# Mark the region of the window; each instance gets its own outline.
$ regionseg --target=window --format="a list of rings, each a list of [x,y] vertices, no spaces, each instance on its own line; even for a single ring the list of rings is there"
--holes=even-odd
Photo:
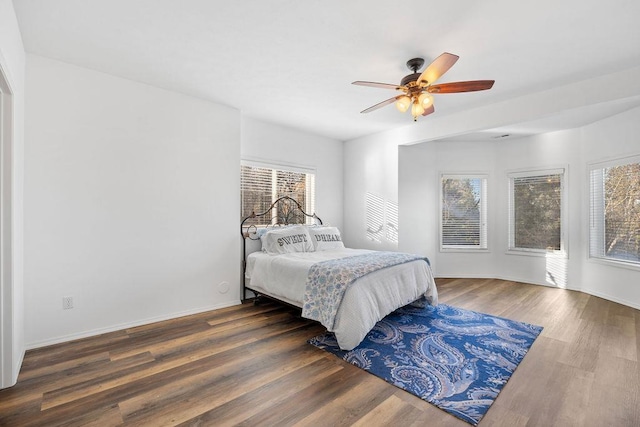
[[[442,175],[441,185],[441,249],[487,249],[487,205],[486,201],[487,185],[487,179],[483,176],[457,175]]]
[[[604,163],[594,164],[589,167],[590,175],[590,257],[640,265],[640,156],[635,156]]]
[[[243,162],[241,166],[241,219],[249,216],[252,212],[259,213],[265,212],[278,197],[288,196],[298,201],[308,214],[313,214],[315,210],[315,174],[313,170],[287,166],[277,166],[253,162]],[[287,204],[282,204],[277,212],[274,208],[271,217],[265,217],[249,220],[244,224],[251,225],[264,225],[269,223],[277,217],[279,222],[285,222],[290,224],[301,223],[311,223],[312,219],[294,210],[289,210]]]
[[[565,251],[565,243],[563,239],[563,216],[565,212],[564,179],[564,169],[538,171],[509,174],[510,188],[509,213],[510,222],[509,239],[509,250],[529,251],[530,252]]]

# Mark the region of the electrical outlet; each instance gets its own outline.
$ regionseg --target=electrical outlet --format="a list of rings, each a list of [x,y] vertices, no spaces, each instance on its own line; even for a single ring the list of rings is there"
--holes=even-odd
[[[73,307],[73,297],[67,296],[69,297],[63,297],[62,306],[63,304],[63,309],[72,309]]]
[[[218,283],[218,292],[222,294],[226,294],[229,290],[229,283],[225,281]]]

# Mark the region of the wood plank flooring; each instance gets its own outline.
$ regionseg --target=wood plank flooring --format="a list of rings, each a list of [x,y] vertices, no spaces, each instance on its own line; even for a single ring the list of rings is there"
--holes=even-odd
[[[307,344],[307,339],[324,331],[319,324],[300,318],[292,308],[270,303],[257,306],[247,304],[28,351],[16,386],[0,391],[0,426],[203,426],[207,425],[282,426],[398,425],[463,426],[469,425],[410,394]],[[640,371],[638,361],[640,350],[640,311],[582,293],[498,280],[474,279],[438,279],[440,302],[544,326],[542,332],[479,426],[640,426]]]

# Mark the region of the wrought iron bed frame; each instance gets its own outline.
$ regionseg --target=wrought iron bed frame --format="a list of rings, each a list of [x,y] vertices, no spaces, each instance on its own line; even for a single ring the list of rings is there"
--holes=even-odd
[[[252,238],[252,234],[257,236],[257,226],[253,224],[246,226],[244,225],[248,220],[262,217],[272,212],[272,210],[278,206],[287,206],[289,209],[282,209],[287,215],[277,216],[273,216],[266,224],[264,228],[281,226],[292,225],[289,221],[292,214],[298,211],[306,217],[311,218],[317,221],[319,225],[323,225],[322,220],[315,213],[311,214],[305,212],[300,203],[289,196],[282,196],[275,200],[268,209],[261,213],[257,214],[253,212],[242,220],[240,226],[241,237],[243,238],[243,244],[242,287],[241,300],[243,303],[246,299],[246,290],[253,292],[259,298],[258,292],[246,286],[246,280],[245,276],[246,268],[246,239],[255,240],[259,240],[260,237]]]

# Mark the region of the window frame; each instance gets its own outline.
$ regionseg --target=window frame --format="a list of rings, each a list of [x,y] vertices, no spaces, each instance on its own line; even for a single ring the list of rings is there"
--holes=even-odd
[[[489,174],[471,172],[467,173],[454,172],[456,173],[441,172],[439,182],[439,248],[440,252],[469,252],[476,253],[489,251],[488,237],[489,233],[488,220],[488,186]],[[444,195],[443,188],[443,183],[444,179],[482,179],[480,201],[480,245],[445,245],[443,236],[444,232],[443,215],[444,204],[443,199]]]
[[[242,191],[242,166],[274,170],[286,172],[301,173],[312,176],[311,182],[306,184],[305,193],[305,203],[303,208],[307,213],[311,214],[315,213],[316,197],[316,187],[315,183],[316,177],[316,168],[302,165],[276,162],[262,160],[248,159],[242,158],[240,164],[241,168],[240,181],[240,203],[241,217],[243,208]],[[286,194],[279,195],[272,185],[271,192],[271,203],[275,202],[279,197]],[[305,220],[305,224],[312,224],[312,219],[308,217]],[[278,213],[273,209],[271,221],[273,221],[273,217]],[[263,224],[256,224],[256,226],[261,227],[268,225],[267,222]]]
[[[604,254],[604,242],[597,249],[602,255],[594,254],[594,235],[594,231],[601,233],[598,237],[605,238],[605,222],[604,209],[601,218],[594,218],[595,210],[593,203],[593,198],[594,184],[592,174],[594,171],[612,167],[628,165],[629,164],[640,164],[640,154],[632,154],[626,156],[610,158],[593,162],[587,164],[586,178],[587,192],[588,196],[586,201],[588,212],[587,251],[587,257],[588,261],[616,267],[625,268],[640,271],[640,261],[633,261],[610,257]],[[599,202],[604,203],[605,193],[603,188]]]
[[[568,218],[568,189],[569,185],[568,178],[568,165],[539,169],[523,169],[507,171],[508,189],[508,209],[507,254],[534,256],[545,256],[552,254],[568,259],[569,251],[569,242],[567,230]],[[527,248],[520,248],[515,246],[514,193],[514,178],[524,178],[542,176],[547,175],[560,175],[560,249],[556,250]]]

